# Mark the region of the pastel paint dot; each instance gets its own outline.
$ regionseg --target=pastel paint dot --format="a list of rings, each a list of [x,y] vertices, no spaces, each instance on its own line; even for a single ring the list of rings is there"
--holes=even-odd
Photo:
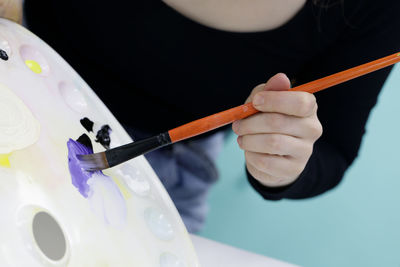
[[[60,82],[58,86],[59,90],[60,93],[65,102],[70,108],[76,112],[80,113],[84,113],[87,110],[88,106],[86,99],[82,92],[72,84],[70,83],[64,82]]]
[[[173,239],[174,235],[174,231],[172,225],[170,221],[164,213],[157,208],[149,208],[145,210],[144,215],[145,220],[147,225],[152,233],[159,239],[167,241]]]
[[[94,213],[100,218],[104,220],[106,224],[118,227],[122,226],[126,223],[127,213],[127,209],[125,200],[114,180],[104,174],[100,171],[91,172],[83,169],[77,156],[78,155],[93,153],[90,138],[83,134],[77,141],[71,139],[67,142],[68,152],[68,165],[71,177],[72,183],[79,191],[83,197],[87,198]]]
[[[87,182],[92,176],[94,172],[90,172],[85,170],[81,167],[80,162],[76,155],[90,154],[94,152],[92,148],[70,138],[67,143],[68,153],[68,164],[71,177],[72,183],[78,190],[83,197],[87,198],[90,192],[90,188]],[[86,138],[91,140],[88,137]],[[100,171],[97,172],[101,173]]]
[[[8,154],[16,150],[23,149],[35,143],[39,139],[40,131],[40,125],[29,109],[22,100],[4,85],[0,84],[0,154]]]
[[[112,226],[117,227],[122,227],[126,224],[127,216],[127,208],[125,200],[118,187],[111,178],[107,176],[97,172],[92,175],[92,176],[87,182],[91,190],[88,198],[90,205],[93,211],[99,218],[104,219],[105,223]]]
[[[132,195],[131,194],[121,182],[117,179],[113,177],[111,177],[114,182],[117,186],[125,199],[129,199]]]
[[[26,66],[30,69],[35,73],[37,74],[41,74],[42,73],[42,69],[39,63],[33,60],[25,60],[25,62]]]
[[[122,165],[116,172],[122,179],[127,187],[133,192],[138,195],[143,197],[149,195],[150,191],[150,185],[148,181],[135,167],[128,163]]]
[[[9,156],[11,154],[0,154],[0,166],[4,167],[8,167],[8,168],[10,167]]]
[[[50,72],[50,68],[48,63],[46,59],[40,51],[36,48],[32,46],[28,45],[22,45],[19,50],[21,58],[26,66],[33,72],[39,75],[44,76],[48,76]]]
[[[173,254],[168,252],[164,252],[160,257],[160,267],[186,267],[185,263],[183,261]]]

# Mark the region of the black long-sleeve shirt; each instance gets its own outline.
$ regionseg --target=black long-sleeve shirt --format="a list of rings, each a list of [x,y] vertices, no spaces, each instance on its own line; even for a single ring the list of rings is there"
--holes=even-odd
[[[308,2],[288,23],[274,30],[249,33],[238,33],[213,29],[190,20],[159,0],[133,1],[121,1],[115,4],[108,1],[56,1],[46,0],[38,1],[26,0],[25,4],[28,26],[58,51],[84,78],[122,123],[155,134],[196,119],[243,103],[253,88],[278,72],[285,72],[295,86],[396,52],[400,49],[399,20],[400,0],[353,0]],[[261,185],[249,174],[249,181],[258,192],[267,199],[300,198],[315,196],[335,186],[341,179],[345,171],[357,155],[369,113],[375,104],[380,90],[391,70],[387,68],[316,94],[318,105],[318,116],[324,128],[323,136],[315,143],[313,153],[304,171],[296,182],[286,187],[270,188]]]

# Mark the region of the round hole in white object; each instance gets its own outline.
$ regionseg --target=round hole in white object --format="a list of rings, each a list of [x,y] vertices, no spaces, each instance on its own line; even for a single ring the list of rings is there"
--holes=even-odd
[[[82,113],[86,111],[88,106],[85,98],[82,92],[76,87],[72,84],[68,82],[60,82],[58,86],[59,90],[60,93],[66,103],[70,108],[79,113]]]
[[[40,51],[33,47],[28,45],[24,45],[19,48],[20,55],[25,64],[30,70],[39,75],[44,76],[48,76],[50,71],[50,68],[45,58]]]
[[[160,257],[160,267],[186,267],[186,266],[183,261],[173,254],[168,252],[164,252]]]
[[[149,208],[145,210],[144,215],[145,220],[152,233],[158,238],[165,241],[170,240],[174,237],[174,231],[171,222],[163,212],[157,208]]]
[[[53,261],[59,261],[65,257],[67,250],[66,240],[63,232],[60,226],[57,222],[51,215],[46,212],[41,211],[34,216],[32,223],[32,230],[34,239],[37,245],[43,254],[49,259]]]

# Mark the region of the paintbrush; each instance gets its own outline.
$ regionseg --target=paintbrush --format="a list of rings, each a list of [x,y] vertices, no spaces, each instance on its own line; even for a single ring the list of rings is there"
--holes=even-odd
[[[260,112],[253,107],[252,102],[194,121],[160,134],[156,136],[134,142],[101,152],[87,155],[77,155],[83,169],[90,171],[101,170],[112,167],[146,153],[168,145],[215,129]],[[400,61],[400,52],[392,55],[331,75],[299,86],[290,89],[290,91],[302,91],[314,93],[358,77],[388,66],[392,65]]]

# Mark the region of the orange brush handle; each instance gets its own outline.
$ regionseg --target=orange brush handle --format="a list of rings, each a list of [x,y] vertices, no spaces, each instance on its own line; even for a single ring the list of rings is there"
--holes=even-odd
[[[179,127],[173,129],[168,132],[172,143],[180,141],[184,139],[198,135],[202,133],[207,132],[226,125],[238,120],[245,118],[258,112],[260,112],[253,107],[252,103],[248,103],[243,105],[214,114],[195,121],[191,122]]]
[[[225,111],[223,111],[186,124],[182,126],[173,129],[168,132],[173,143],[201,134],[215,129],[252,115],[259,112],[259,111],[254,108],[251,102]],[[289,89],[292,91],[303,91],[311,93],[314,93],[347,81],[394,64],[400,61],[400,53],[397,53],[341,72]]]

